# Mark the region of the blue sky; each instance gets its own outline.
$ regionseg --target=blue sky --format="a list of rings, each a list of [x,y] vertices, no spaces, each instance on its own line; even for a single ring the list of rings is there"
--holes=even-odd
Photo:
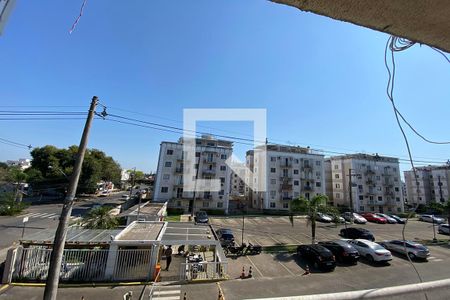
[[[406,149],[385,92],[387,76],[383,60],[386,34],[319,16],[262,0],[180,1],[110,1],[104,0],[88,1],[83,15],[72,36],[68,31],[79,12],[82,1],[18,1],[0,40],[0,109],[33,110],[52,108],[25,107],[32,105],[40,106],[71,105],[80,107],[53,109],[58,110],[86,111],[92,96],[96,94],[111,113],[181,127],[183,108],[266,108],[269,141],[294,144],[341,152],[361,151],[406,157]],[[427,47],[417,45],[396,55],[397,71],[395,94],[399,109],[420,131],[432,139],[450,140],[449,125],[450,65],[438,54]],[[113,156],[124,167],[151,171],[156,169],[159,145],[162,140],[176,141],[180,135],[98,120],[94,121],[88,147],[98,148]],[[84,121],[80,120],[60,121],[0,121],[0,137],[33,146],[52,144],[62,148],[79,142]],[[408,131],[415,158],[444,161],[450,158],[450,146],[426,145]],[[222,122],[216,125],[208,123],[211,132],[238,134],[247,137],[252,131],[252,124]],[[29,156],[26,150],[0,144],[0,161]],[[237,145],[236,152],[242,157],[249,146]]]

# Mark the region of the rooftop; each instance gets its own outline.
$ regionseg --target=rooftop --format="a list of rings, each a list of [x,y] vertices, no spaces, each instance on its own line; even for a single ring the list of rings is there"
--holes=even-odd
[[[145,216],[158,216],[158,214],[163,207],[165,203],[153,203],[147,202],[143,207],[141,203],[141,207],[139,211],[140,215]],[[140,205],[136,205],[123,212],[118,215],[120,217],[124,217],[137,215],[138,207]]]
[[[106,244],[110,243],[112,239],[124,229],[110,229],[106,230],[100,229],[87,229],[80,227],[73,226],[68,228],[66,240],[66,244]],[[36,233],[26,233],[22,239],[19,240],[23,243],[36,244],[53,244],[56,229],[46,229]]]
[[[356,159],[373,161],[378,162],[376,161],[383,162],[389,162],[398,163],[398,158],[393,157],[381,156],[377,154],[374,155],[361,153],[358,153],[354,154],[350,154],[338,156],[334,156],[330,157],[331,160],[350,159]]]
[[[201,243],[207,243],[212,241],[216,241],[215,235],[214,235],[210,226],[208,225],[195,225],[194,223],[186,222],[168,222],[166,229],[162,237],[161,242],[165,244],[175,244],[182,241],[191,242],[195,241]]]
[[[164,226],[164,222],[133,222],[116,237],[116,241],[154,241],[158,240],[158,235],[159,237],[161,231]]]

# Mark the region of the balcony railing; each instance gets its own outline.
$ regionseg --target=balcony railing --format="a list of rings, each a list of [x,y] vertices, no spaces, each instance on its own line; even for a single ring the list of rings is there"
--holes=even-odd
[[[202,172],[204,174],[214,174],[216,173],[216,169],[203,169]]]
[[[205,158],[204,160],[203,158],[203,163],[210,164],[216,164],[216,161],[213,159],[209,159]]]
[[[282,162],[280,165],[281,167],[286,168],[291,168],[292,167],[292,163],[290,163]]]
[[[293,197],[292,196],[284,197],[286,196],[282,196],[281,195],[280,200],[284,201],[288,201],[293,200]]]
[[[288,182],[292,181],[292,178],[288,176],[280,176],[280,180],[283,182]]]
[[[292,186],[293,188],[292,184],[281,184],[280,187],[280,191],[292,190]]]
[[[180,174],[184,172],[184,169],[182,168],[176,168],[175,171],[175,173],[179,173]]]
[[[374,171],[369,169],[370,170],[365,171],[365,174],[366,176],[373,175],[376,173]]]
[[[304,186],[304,190],[309,191],[311,191],[312,190],[312,186]]]

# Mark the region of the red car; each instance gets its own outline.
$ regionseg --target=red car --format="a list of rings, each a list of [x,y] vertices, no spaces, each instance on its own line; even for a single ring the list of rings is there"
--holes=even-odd
[[[372,213],[365,213],[361,215],[368,220],[366,221],[373,222],[381,224],[386,224],[387,222],[387,220],[383,217],[381,217]]]

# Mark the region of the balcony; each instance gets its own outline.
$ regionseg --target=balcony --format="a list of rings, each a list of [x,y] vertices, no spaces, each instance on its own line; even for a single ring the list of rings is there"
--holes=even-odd
[[[369,169],[370,170],[366,170],[364,174],[367,176],[375,175],[375,172],[373,170]]]
[[[368,179],[365,183],[368,185],[375,185],[375,183],[372,179]]]
[[[311,168],[313,167],[309,165],[305,165],[301,167],[302,171],[306,171],[311,172],[313,168]]]
[[[204,194],[202,198],[201,196],[201,199],[208,200],[212,200],[212,195],[210,194],[206,194],[205,196]]]
[[[214,175],[216,173],[216,169],[215,168],[213,169],[203,169],[202,172],[204,174],[210,175]]]
[[[312,186],[304,186],[304,190],[307,191],[312,191]]]
[[[184,168],[176,168],[175,171],[176,174],[182,174],[184,172]]]
[[[285,182],[291,182],[292,180],[292,178],[287,176],[280,176],[280,181]]]
[[[280,200],[283,201],[289,201],[293,200],[293,197],[291,196],[286,197],[282,196],[280,196]]]
[[[293,186],[292,184],[281,184],[280,187],[280,191],[288,191],[292,190]]]
[[[292,163],[288,162],[289,163],[283,162],[280,164],[280,167],[285,168],[292,168]]]
[[[203,163],[208,164],[216,164],[216,161],[212,159],[210,159],[204,158],[203,161]]]

